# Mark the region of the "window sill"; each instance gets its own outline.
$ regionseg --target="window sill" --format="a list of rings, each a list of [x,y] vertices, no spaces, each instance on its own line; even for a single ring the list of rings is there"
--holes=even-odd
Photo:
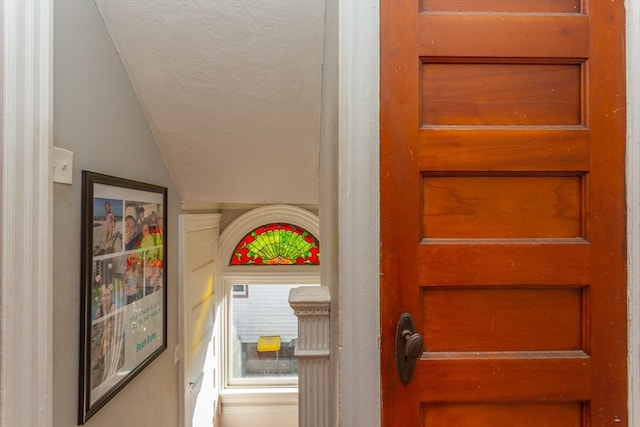
[[[221,392],[220,398],[223,408],[240,407],[264,407],[287,406],[298,406],[298,389],[295,387],[288,388],[240,388],[226,389]]]

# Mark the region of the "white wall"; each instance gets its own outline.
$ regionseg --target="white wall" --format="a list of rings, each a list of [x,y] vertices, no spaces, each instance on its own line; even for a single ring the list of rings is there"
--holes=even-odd
[[[174,427],[178,425],[178,371],[173,359],[173,349],[177,342],[177,223],[178,197],[142,111],[93,1],[83,0],[56,0],[54,14],[54,145],[72,151],[74,155],[73,185],[54,184],[53,221],[53,427],[77,426],[78,399],[80,280],[81,170],[88,170],[160,185],[168,187],[168,218],[166,222],[169,259],[168,266],[168,348],[85,424],[91,427]]]

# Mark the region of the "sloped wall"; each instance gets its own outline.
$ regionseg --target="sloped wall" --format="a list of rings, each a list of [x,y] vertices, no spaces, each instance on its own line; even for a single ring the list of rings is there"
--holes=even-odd
[[[54,14],[54,145],[72,151],[74,156],[72,185],[54,184],[53,213],[53,372],[53,427],[77,426],[78,398],[80,282],[81,170],[88,170],[168,187],[168,217],[165,221],[169,254],[168,271],[168,348],[85,424],[91,427],[178,427],[178,367],[174,363],[173,350],[177,342],[177,217],[179,203],[176,191],[141,108],[93,0],[56,0]]]

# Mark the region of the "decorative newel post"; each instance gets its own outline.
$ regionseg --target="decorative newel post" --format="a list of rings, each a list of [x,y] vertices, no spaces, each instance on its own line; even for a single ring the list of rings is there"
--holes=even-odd
[[[291,289],[289,296],[289,303],[298,319],[298,337],[295,348],[295,355],[298,359],[299,411],[299,427],[329,427],[329,380],[330,332],[330,292],[327,287],[317,286],[307,286]]]

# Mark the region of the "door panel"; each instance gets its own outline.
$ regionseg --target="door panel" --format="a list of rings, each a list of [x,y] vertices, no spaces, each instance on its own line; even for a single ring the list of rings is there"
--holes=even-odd
[[[571,238],[583,237],[583,204],[582,177],[573,175],[546,176],[518,175],[469,175],[422,176],[422,238]]]
[[[463,125],[472,126],[539,126],[582,125],[581,92],[581,75],[582,68],[580,63],[550,63],[540,64],[530,60],[519,63],[503,63],[493,60],[481,63],[475,61],[449,62],[424,62],[421,66],[421,76],[422,92],[421,96],[422,126]]]
[[[180,219],[180,248],[181,259],[180,308],[181,312],[180,337],[183,347],[181,376],[182,408],[184,416],[180,424],[185,427],[203,427],[215,425],[219,394],[216,377],[217,359],[215,350],[216,342],[215,324],[217,307],[215,297],[219,224],[219,214],[181,214]]]
[[[418,328],[423,332],[424,346],[432,352],[456,351],[460,352],[523,351],[549,351],[582,350],[582,340],[584,329],[582,310],[585,295],[582,288],[550,286],[545,288],[523,287],[489,287],[469,286],[464,288],[456,287],[430,287],[422,293],[423,324]]]
[[[623,1],[429,0],[381,1],[381,291],[383,418],[384,426],[626,426],[626,310],[624,152],[625,147]],[[425,343],[411,383],[400,382],[394,362],[396,323],[404,311],[412,314]]]
[[[547,13],[579,13],[581,10],[581,0],[522,0],[518,1],[508,0],[485,0],[481,1],[473,0],[420,0],[420,10],[424,12],[432,11],[445,12],[494,12]]]
[[[452,427],[480,426],[489,427],[502,426],[537,427],[551,425],[561,425],[565,427],[579,427],[583,425],[583,406],[575,401],[566,403],[512,404],[436,404],[426,405],[423,424],[434,427]]]

